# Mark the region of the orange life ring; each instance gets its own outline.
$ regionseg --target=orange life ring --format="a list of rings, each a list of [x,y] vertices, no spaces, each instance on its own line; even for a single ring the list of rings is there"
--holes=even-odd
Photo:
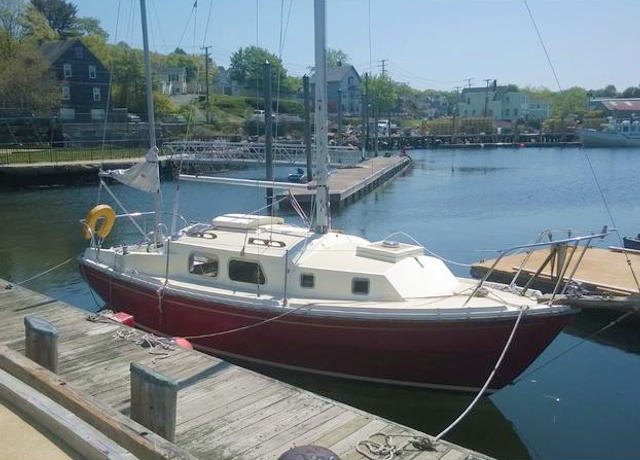
[[[84,226],[83,227],[83,235],[85,239],[90,240],[93,234],[101,239],[106,238],[113,228],[115,221],[115,211],[108,205],[102,204],[96,206],[89,211],[86,217]],[[99,228],[96,229],[96,225],[101,217],[103,221]]]

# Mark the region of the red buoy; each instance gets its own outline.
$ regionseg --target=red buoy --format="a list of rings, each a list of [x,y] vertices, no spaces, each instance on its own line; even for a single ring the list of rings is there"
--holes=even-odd
[[[180,337],[174,337],[173,340],[176,345],[182,348],[193,350],[193,346],[190,341],[184,338]]]

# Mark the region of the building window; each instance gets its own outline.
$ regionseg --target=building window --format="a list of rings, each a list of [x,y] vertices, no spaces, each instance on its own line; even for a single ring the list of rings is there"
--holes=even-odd
[[[314,275],[312,274],[302,274],[300,278],[300,286],[304,288],[314,288]]]
[[[231,280],[241,282],[261,285],[265,284],[265,277],[260,265],[255,262],[240,260],[231,260],[228,265],[229,277]]]
[[[80,46],[78,46],[74,48],[75,56],[76,59],[82,60],[84,57],[84,51],[82,47]]]
[[[63,86],[61,87],[62,91],[62,99],[65,100],[70,100],[70,87],[68,86]]]
[[[506,110],[505,108],[505,115],[508,116],[509,116],[510,112],[511,111],[507,108]]]
[[[190,255],[188,262],[188,267],[189,273],[214,278],[218,276],[218,257],[213,255],[208,255],[197,253],[195,253]]]
[[[61,119],[66,120],[74,120],[75,118],[75,110],[72,108],[61,108],[60,111],[60,115]]]
[[[509,103],[510,98],[508,97],[510,96],[506,96],[506,103]]]
[[[99,87],[94,87],[93,90],[93,100],[96,101],[100,101],[101,99],[101,91]]]
[[[470,97],[467,97],[467,104],[470,104]]]
[[[518,114],[518,109],[516,108],[514,108],[513,112],[514,116],[517,116]]]
[[[89,78],[91,79],[95,79],[96,77],[96,66],[92,65],[89,65]]]
[[[72,76],[72,69],[71,64],[63,64],[63,74],[65,78],[67,78]]]
[[[475,116],[476,115],[476,111],[474,108],[472,111],[472,116]]]
[[[105,110],[103,109],[91,109],[91,119],[94,120],[104,120],[105,116]]]
[[[369,291],[369,279],[365,278],[353,278],[352,281],[352,293],[359,295],[368,295]]]

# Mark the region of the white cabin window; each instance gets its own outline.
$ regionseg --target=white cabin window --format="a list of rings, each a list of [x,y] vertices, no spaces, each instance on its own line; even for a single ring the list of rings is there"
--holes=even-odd
[[[101,99],[101,89],[98,87],[94,87],[92,92],[93,94],[93,100],[96,101],[100,101]]]
[[[229,278],[233,281],[262,285],[266,282],[263,270],[259,264],[255,262],[242,260],[231,260],[228,265],[228,272]]]
[[[188,265],[189,273],[209,277],[218,277],[219,262],[218,257],[214,255],[195,253],[189,257],[189,263]]]
[[[70,100],[71,96],[70,95],[70,87],[68,86],[62,86],[61,88],[62,92],[62,96],[61,96],[63,100]]]
[[[312,274],[301,274],[300,281],[300,286],[304,288],[314,288],[315,281],[314,279],[314,275]]]
[[[366,278],[352,278],[352,293],[359,295],[369,295],[369,287],[370,281]]]
[[[72,75],[72,69],[71,64],[63,64],[63,74],[65,78],[73,76]]]
[[[89,65],[89,78],[91,79],[95,79],[96,77],[96,66],[94,65]]]

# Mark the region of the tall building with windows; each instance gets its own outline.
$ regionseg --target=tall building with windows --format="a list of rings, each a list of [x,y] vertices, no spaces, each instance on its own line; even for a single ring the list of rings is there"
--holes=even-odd
[[[40,46],[40,50],[50,65],[50,70],[60,84],[61,102],[59,117],[63,122],[87,122],[103,120],[105,116],[106,103],[108,96],[110,75],[108,70],[94,54],[77,37],[65,40],[46,42]]]

